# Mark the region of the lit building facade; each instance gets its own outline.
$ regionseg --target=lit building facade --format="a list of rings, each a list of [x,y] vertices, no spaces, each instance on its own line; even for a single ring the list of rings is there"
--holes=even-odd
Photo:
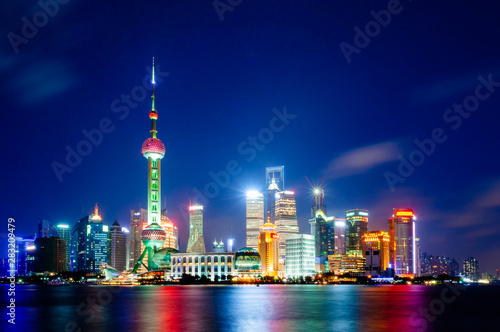
[[[203,233],[203,205],[193,205],[189,207],[189,238],[186,252],[189,253],[202,252],[206,252],[205,247]]]
[[[316,272],[325,272],[330,269],[328,257],[335,253],[335,217],[328,217],[321,211],[317,211],[315,221],[316,224],[315,229],[316,232],[315,237],[315,268]]]
[[[419,254],[420,268],[420,276],[437,276],[445,274],[454,277],[459,275],[459,269],[458,262],[454,259],[448,257],[442,256],[436,256],[430,255],[424,252]]]
[[[416,275],[416,269],[417,263],[415,245],[415,220],[414,211],[411,209],[394,209],[393,217],[389,219],[389,226],[390,246],[389,251],[391,267],[395,270],[395,275]]]
[[[281,259],[286,259],[286,254],[285,243],[288,236],[299,233],[299,229],[297,219],[295,193],[292,191],[282,191],[275,194],[275,220],[276,230],[280,237],[279,246],[279,254]]]
[[[386,270],[389,265],[389,249],[390,241],[389,234],[386,232],[380,230],[378,231],[372,231],[365,233],[362,237],[362,250],[365,256],[368,254],[365,252],[371,250],[376,251],[370,255],[379,255],[379,263],[382,270]],[[369,266],[368,259],[367,260],[367,266]]]
[[[260,228],[264,223],[264,196],[262,193],[254,191],[249,191],[246,195],[246,247],[252,248],[258,251],[258,239],[260,232]]]
[[[346,211],[346,253],[351,254],[357,253],[358,255],[362,255],[362,236],[367,232],[368,228],[368,210],[354,209]]]
[[[171,279],[179,279],[184,274],[201,277],[204,276],[213,281],[214,281],[217,275],[219,280],[223,279],[236,275],[234,265],[234,253],[226,253],[171,253]]]
[[[98,213],[98,207],[96,203],[95,211],[86,227],[85,254],[85,272],[101,273],[101,265],[107,263],[108,251],[108,239],[109,227],[103,224],[101,216]]]
[[[179,250],[178,237],[178,229],[172,221],[168,218],[166,209],[162,210],[161,222],[159,223],[165,232],[166,237],[162,249],[165,248],[170,248],[174,249]]]
[[[86,270],[86,259],[87,255],[86,253],[87,231],[87,225],[90,223],[92,215],[88,215],[76,222],[71,231],[71,269],[73,272]]]
[[[236,274],[241,277],[255,277],[261,274],[261,266],[262,264],[260,255],[257,250],[249,247],[246,247],[241,249],[236,252],[234,261],[234,265],[236,270]]]
[[[276,228],[274,224],[268,222],[261,226],[261,230],[260,235],[258,241],[259,249],[258,251],[260,255],[262,262],[262,276],[278,276],[279,268],[279,236],[275,230]]]
[[[266,167],[266,203],[265,218],[272,223],[275,223],[275,198],[277,193],[284,190],[284,166],[275,166],[271,167]]]
[[[53,272],[55,273],[64,272],[66,268],[66,247],[65,240],[58,237],[43,237],[41,238],[37,238],[34,242],[35,251],[34,256],[34,272],[42,273],[45,272]]]
[[[66,260],[65,267],[64,271],[70,271],[71,269],[71,229],[69,225],[65,224],[57,224],[55,227],[59,237],[66,242],[64,243],[65,249],[65,254]]]
[[[334,223],[334,253],[337,254],[345,254],[346,252],[346,221],[345,219],[335,218]]]
[[[307,234],[294,234],[287,237],[286,242],[286,255],[285,276],[288,278],[303,278],[309,276],[313,276],[316,274],[315,267],[315,240],[313,235]]]
[[[470,279],[475,281],[479,279],[479,270],[478,266],[479,264],[477,259],[473,257],[468,257],[467,259],[463,261],[462,269],[463,273],[464,276]]]
[[[333,272],[337,275],[348,273],[352,275],[361,276],[365,274],[366,270],[366,259],[363,255],[359,255],[356,253],[351,254],[344,254],[346,255],[339,254],[329,255],[328,259],[330,270],[330,272]]]
[[[123,271],[128,269],[127,262],[127,235],[122,229],[122,228],[116,219],[110,228],[109,233],[110,241],[110,245],[108,255],[108,263],[118,271]]]
[[[140,256],[144,248],[142,248],[141,231],[142,233],[143,228],[147,227],[148,220],[147,217],[147,210],[142,208],[138,210],[130,210],[130,226],[129,230],[130,232],[129,239],[130,237],[129,254],[129,264],[128,269],[133,268]]]

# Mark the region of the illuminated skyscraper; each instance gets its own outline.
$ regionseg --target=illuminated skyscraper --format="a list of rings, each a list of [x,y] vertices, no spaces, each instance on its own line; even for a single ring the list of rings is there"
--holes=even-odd
[[[109,227],[103,224],[101,216],[98,213],[98,207],[96,202],[94,215],[91,217],[90,221],[87,225],[85,247],[85,270],[88,272],[100,273],[100,269],[101,265],[107,263],[108,249],[108,239]]]
[[[122,229],[116,219],[110,228],[109,236],[110,238],[110,246],[108,256],[108,264],[110,265],[120,272],[125,270],[129,267],[126,266],[127,260],[126,253],[127,255],[127,235]]]
[[[189,219],[190,223],[189,230],[189,238],[186,253],[197,253],[206,252],[205,247],[203,233],[203,205],[193,205],[189,207]]]
[[[80,271],[84,271],[86,267],[86,252],[87,226],[91,220],[92,215],[88,215],[78,221],[72,228],[71,233],[71,269],[73,272]]]
[[[316,216],[315,221],[316,221],[315,230],[316,231],[315,238],[315,268],[317,272],[324,272],[329,270],[328,263],[328,257],[335,253],[335,217],[327,217],[321,210],[316,212]]]
[[[135,273],[141,265],[143,259],[147,256],[147,267],[149,271],[152,267],[152,260],[154,252],[162,247],[166,239],[166,233],[158,223],[161,221],[161,175],[160,171],[161,161],[165,154],[165,147],[161,140],[157,139],[156,120],[159,118],[155,108],[155,83],[154,59],[153,57],[152,76],[151,82],[153,90],[152,97],[152,108],[149,117],[151,120],[151,137],[145,140],[142,146],[142,154],[148,161],[148,226],[141,231],[141,238],[142,242],[146,247],[142,254],[136,262],[133,272]]]
[[[246,247],[258,250],[258,239],[260,232],[260,228],[264,223],[264,196],[262,193],[254,191],[249,191],[246,195]]]
[[[362,250],[366,258],[366,252],[364,251],[373,250],[375,255],[380,255],[380,266],[382,270],[387,270],[389,263],[389,249],[390,239],[388,233],[380,230],[381,231],[372,231],[365,233],[362,237]]]
[[[415,239],[415,220],[414,211],[411,209],[394,209],[394,214],[389,220],[389,225],[390,249],[389,247],[390,264],[395,271],[396,275],[403,275],[416,274],[416,268],[417,264],[416,260]]]
[[[275,225],[268,221],[268,222],[261,226],[261,230],[260,235],[258,241],[259,248],[258,250],[262,260],[262,272],[263,276],[278,276],[279,266],[279,235],[275,231]]]
[[[334,253],[337,254],[345,254],[346,252],[346,221],[345,219],[341,219],[335,218],[334,223]]]
[[[479,277],[478,260],[473,257],[468,257],[463,263],[463,274],[468,278],[475,281],[479,279]]]
[[[66,271],[66,249],[65,240],[58,237],[43,237],[41,238],[37,238],[34,242],[35,251],[34,254],[34,272],[54,272],[56,273]]]
[[[319,186],[321,187],[315,187],[313,190],[313,199],[314,197],[313,205],[311,209],[311,218],[309,221],[311,229],[311,234],[314,235],[316,234],[315,225],[316,227],[316,212],[318,211],[322,211],[326,216],[327,212],[327,209],[325,204],[324,203],[324,186]]]
[[[287,237],[290,235],[299,233],[299,229],[297,221],[296,206],[295,195],[293,191],[282,191],[275,194],[275,218],[276,230],[280,237],[279,246],[279,250],[280,258],[285,259],[286,253],[285,245]]]
[[[71,229],[69,225],[65,224],[57,224],[55,227],[59,237],[66,242],[64,244],[65,248],[66,266],[65,265],[64,271],[70,271],[71,269],[71,263],[70,259],[71,253]]]
[[[367,232],[368,226],[368,211],[359,209],[354,209],[346,211],[346,253],[349,254],[357,253],[358,255],[362,255],[362,236]]]
[[[275,223],[275,197],[276,193],[284,190],[284,166],[276,166],[272,167],[266,167],[266,203],[265,201],[266,206],[265,217],[267,221],[268,217],[271,223]]]
[[[141,231],[148,225],[147,213],[146,209],[141,208],[137,211],[132,209],[130,212],[130,234],[129,257],[129,265],[128,269],[133,268],[140,256],[144,248],[142,248]]]
[[[313,276],[316,274],[315,269],[315,243],[314,236],[309,234],[292,234],[294,235],[289,235],[286,241],[286,271],[285,276],[288,278],[295,278]]]
[[[162,215],[160,225],[162,227],[166,234],[166,238],[162,248],[169,248],[178,250],[179,249],[178,238],[178,230],[174,223],[168,218],[166,209],[162,209]]]

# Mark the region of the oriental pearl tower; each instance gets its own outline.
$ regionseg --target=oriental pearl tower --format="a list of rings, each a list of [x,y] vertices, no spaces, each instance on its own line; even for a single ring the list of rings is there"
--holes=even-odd
[[[159,118],[155,108],[155,83],[154,59],[153,57],[152,78],[152,108],[149,114],[151,121],[151,137],[145,140],[142,146],[142,154],[148,161],[148,226],[143,229],[141,233],[141,239],[145,247],[144,251],[139,259],[136,263],[133,272],[135,274],[142,263],[150,271],[152,267],[152,259],[155,252],[162,246],[166,239],[166,233],[158,223],[161,221],[161,197],[160,168],[161,160],[165,154],[165,147],[161,140],[157,138],[156,121]],[[142,262],[147,254],[147,266]]]

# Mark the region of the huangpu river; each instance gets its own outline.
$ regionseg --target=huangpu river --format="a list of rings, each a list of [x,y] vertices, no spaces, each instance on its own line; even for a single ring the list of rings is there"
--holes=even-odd
[[[1,285],[3,309],[0,331],[258,331],[471,331],[500,330],[500,285],[447,286],[401,285],[260,285],[184,285],[152,286],[53,286],[17,285],[15,292],[15,325],[8,323],[9,302],[8,285]]]

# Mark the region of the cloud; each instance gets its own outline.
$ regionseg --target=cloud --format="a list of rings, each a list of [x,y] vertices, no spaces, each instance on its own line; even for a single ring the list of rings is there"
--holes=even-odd
[[[330,179],[335,179],[350,176],[357,174],[363,173],[375,167],[391,161],[395,160],[400,153],[398,146],[395,142],[388,141],[360,148],[344,153],[329,163],[328,167],[323,171],[326,177]]]
[[[475,200],[474,205],[477,207],[483,208],[496,207],[500,206],[500,180],[495,180],[483,194]]]

